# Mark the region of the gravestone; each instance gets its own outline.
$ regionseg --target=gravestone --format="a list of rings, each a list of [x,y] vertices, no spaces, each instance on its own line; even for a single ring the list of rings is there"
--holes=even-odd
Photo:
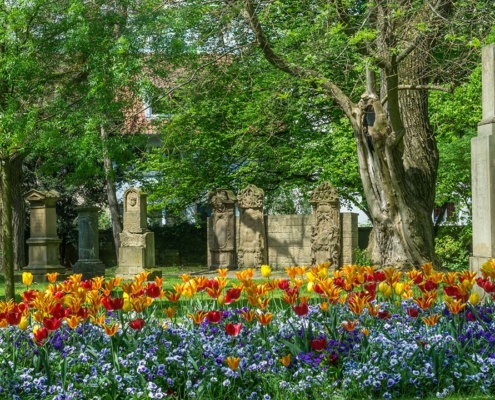
[[[495,43],[482,48],[482,119],[478,126],[478,135],[471,139],[472,200],[473,255],[470,259],[470,266],[472,271],[478,272],[484,262],[491,258],[495,258]]]
[[[313,209],[313,217],[311,241],[311,258],[312,264],[317,265],[326,262],[331,262],[334,268],[339,266],[340,256],[341,251],[340,244],[341,239],[340,218],[340,208],[339,197],[334,187],[328,182],[322,182],[313,192],[310,198],[310,202]]]
[[[98,217],[99,207],[89,206],[83,206],[75,208],[78,214],[78,248],[79,256],[78,261],[74,264],[73,269],[74,273],[82,274],[82,279],[85,280],[100,276],[105,276],[105,267],[99,258],[99,242]]]
[[[208,238],[209,244],[209,269],[214,270],[218,268],[236,269],[237,263],[235,249],[236,240],[235,233],[235,203],[236,199],[232,191],[224,189],[217,189],[216,192],[210,193],[209,198],[213,210],[212,217],[209,221],[211,225],[208,230],[212,235]]]
[[[353,265],[356,261],[356,256],[355,252],[359,247],[359,239],[358,218],[358,214],[350,212],[340,212],[341,240],[341,254],[340,265]]]
[[[154,233],[148,230],[147,225],[147,213],[146,194],[135,188],[129,188],[124,194],[124,216],[123,231],[120,235],[119,265],[116,271],[116,276],[125,279],[130,279],[135,275],[143,272],[147,269],[155,267],[155,256]]]
[[[237,264],[239,268],[257,268],[266,263],[266,249],[265,228],[263,211],[264,201],[264,194],[263,190],[253,185],[249,185],[238,194],[238,204],[240,213],[239,246],[237,254],[238,256]]]
[[[46,273],[54,273],[65,274],[65,268],[60,263],[58,257],[58,248],[61,241],[57,236],[56,203],[60,197],[59,193],[55,191],[42,192],[32,189],[24,195],[25,199],[29,202],[30,208],[30,237],[26,242],[29,248],[29,262],[24,271],[32,273],[35,281],[46,281]]]

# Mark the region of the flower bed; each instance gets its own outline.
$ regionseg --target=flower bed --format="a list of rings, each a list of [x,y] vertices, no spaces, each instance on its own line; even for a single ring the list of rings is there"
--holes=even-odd
[[[60,284],[53,281],[45,292],[26,290],[20,303],[0,302],[0,398],[29,399],[47,398],[56,399],[238,398],[243,399],[364,398],[444,397],[453,394],[495,394],[495,329],[491,294],[495,292],[495,261],[483,265],[482,277],[476,279],[472,272],[439,274],[427,263],[422,269],[404,274],[393,269],[378,271],[368,267],[346,266],[340,271],[328,272],[328,266],[287,268],[288,279],[270,279],[270,267],[262,267],[263,281],[252,281],[253,270],[237,272],[238,284],[229,281],[223,269],[216,278],[182,276],[183,283],[164,293],[162,279],[149,283],[144,273],[128,284],[117,279],[84,281],[77,274]],[[479,304],[479,296],[472,289],[478,285],[487,293],[484,305]],[[31,277],[25,273],[22,280],[29,286]]]

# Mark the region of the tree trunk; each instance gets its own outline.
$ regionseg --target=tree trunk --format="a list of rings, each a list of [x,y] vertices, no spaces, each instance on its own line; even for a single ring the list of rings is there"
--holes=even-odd
[[[122,231],[122,226],[120,218],[118,203],[116,194],[116,190],[112,162],[109,156],[106,141],[107,136],[105,128],[101,126],[101,136],[103,148],[103,156],[105,173],[106,177],[107,195],[110,214],[111,218],[113,237],[116,255],[117,265],[119,261],[120,235]]]
[[[3,211],[2,220],[2,247],[5,283],[5,297],[7,301],[15,298],[14,271],[13,235],[12,222],[12,202],[11,183],[10,179],[11,175],[11,160],[8,156],[1,159],[0,176]]]
[[[14,262],[14,268],[17,270],[22,270],[25,266],[25,227],[26,223],[25,204],[23,196],[23,188],[22,183],[23,179],[22,168],[24,157],[18,154],[16,157],[12,159],[10,180],[12,185],[12,200],[13,212],[12,216],[13,230]]]

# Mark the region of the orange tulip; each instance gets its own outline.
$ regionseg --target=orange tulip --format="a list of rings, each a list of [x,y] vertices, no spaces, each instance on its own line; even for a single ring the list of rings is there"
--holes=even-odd
[[[192,320],[195,325],[198,325],[202,323],[208,313],[206,311],[200,310],[193,314],[190,313],[186,315]]]
[[[291,359],[291,355],[290,353],[282,357],[281,358],[280,360],[282,364],[286,367],[288,367],[290,365]]]
[[[240,360],[240,357],[227,357],[225,360],[225,361],[231,370],[235,371],[238,369]]]
[[[427,325],[429,326],[433,326],[438,322],[441,317],[441,315],[437,314],[433,314],[428,317],[422,317],[422,321]]]
[[[176,308],[178,307],[172,306],[174,307],[169,307],[165,309],[164,310],[164,311],[168,318],[172,319],[173,317],[174,319]]]
[[[358,322],[358,320],[354,320],[354,321],[347,320],[346,322],[341,323],[341,325],[346,331],[351,332],[354,330]]]
[[[260,324],[264,326],[267,326],[271,321],[273,317],[273,314],[266,312],[267,313],[257,315],[257,318]]]
[[[369,301],[369,297],[367,296],[362,297],[355,296],[350,299],[347,304],[351,312],[352,312],[357,315],[361,315],[365,307],[368,305]]]
[[[73,315],[69,318],[65,318],[70,328],[73,330],[78,326],[81,318],[75,315]]]
[[[258,300],[258,308],[262,310],[265,310],[268,306],[269,303],[271,299],[269,298],[261,299],[260,297]]]
[[[431,262],[427,263],[426,263],[423,265],[421,267],[425,276],[428,277],[433,274],[434,270],[433,266]]]
[[[114,336],[117,332],[119,328],[119,323],[114,323],[114,324],[110,326],[105,324],[103,324],[103,327],[107,335],[111,337]]]
[[[168,293],[168,291],[165,295],[166,298],[170,301],[174,303],[180,300],[181,294],[176,292],[177,293]]]
[[[178,277],[181,278],[184,283],[187,283],[189,281],[190,277],[190,275],[188,274],[183,274]]]
[[[457,314],[465,308],[466,304],[462,304],[462,300],[457,300],[455,301],[451,301],[446,303],[447,306],[449,310],[452,314]]]
[[[220,268],[216,270],[220,277],[225,278],[227,277],[228,269],[226,268],[220,269]]]
[[[329,304],[328,302],[324,302],[319,304],[320,307],[323,312],[327,312],[329,308]]]
[[[46,276],[48,280],[50,283],[54,283],[56,281],[57,277],[60,274],[57,272],[53,272],[55,273],[46,273]]]
[[[252,322],[256,316],[257,315],[254,311],[250,310],[246,310],[248,311],[242,311],[241,314],[242,318],[246,321],[248,322]]]

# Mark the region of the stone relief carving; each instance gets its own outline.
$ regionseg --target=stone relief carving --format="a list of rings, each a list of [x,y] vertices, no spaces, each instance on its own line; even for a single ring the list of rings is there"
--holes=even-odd
[[[328,182],[324,182],[314,191],[310,199],[313,209],[313,220],[311,240],[311,258],[313,264],[320,264],[327,261],[331,261],[333,266],[338,266],[340,255],[340,207],[338,195],[334,187]]]
[[[218,191],[209,193],[209,200],[213,210],[212,219],[212,236],[210,252],[210,260],[209,264],[210,269],[223,268],[235,268],[236,264],[235,255],[235,223],[234,212],[236,199],[232,191],[224,189],[217,189]]]
[[[266,258],[264,217],[263,213],[264,195],[263,190],[253,185],[249,185],[242,190],[238,196],[240,211],[240,238],[238,254],[238,265],[240,268],[247,267],[260,267]]]

